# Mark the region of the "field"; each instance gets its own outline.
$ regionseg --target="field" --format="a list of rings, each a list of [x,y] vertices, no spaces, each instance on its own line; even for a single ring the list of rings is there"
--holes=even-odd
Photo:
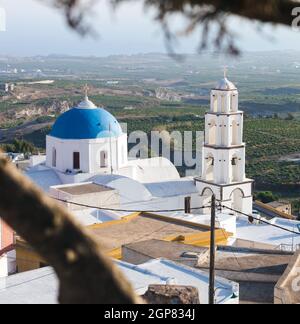
[[[61,113],[81,100],[84,92],[83,87],[88,82],[90,98],[100,107],[104,107],[117,117],[120,121],[128,124],[128,131],[141,130],[149,134],[154,129],[160,129],[183,131],[203,131],[204,127],[203,115],[208,108],[210,90],[222,75],[223,59],[209,55],[198,56],[194,55],[188,56],[182,61],[175,61],[169,57],[157,54],[129,56],[119,56],[104,58],[77,58],[53,56],[44,58],[27,58],[22,59],[2,58],[0,62],[0,80],[16,83],[16,91],[10,94],[0,93],[0,142],[5,143],[12,142],[17,137],[34,143],[41,151],[45,148],[45,137],[54,121]],[[300,67],[298,61],[299,53],[287,52],[285,53],[247,53],[239,59],[225,61],[229,67],[229,75],[239,88],[241,109],[246,113],[244,138],[247,144],[247,176],[256,179],[256,190],[272,190],[278,192],[283,196],[291,196],[296,197],[300,195]],[[157,96],[157,89],[162,89],[169,95],[163,98]],[[14,73],[5,69],[8,64],[20,72]],[[40,80],[53,80],[47,84],[32,83]],[[174,93],[182,99],[178,101],[172,97]]]

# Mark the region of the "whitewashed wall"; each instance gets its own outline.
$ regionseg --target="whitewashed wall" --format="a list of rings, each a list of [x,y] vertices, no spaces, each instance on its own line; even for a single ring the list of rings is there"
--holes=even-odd
[[[64,173],[67,170],[73,170],[73,152],[80,152],[80,170],[85,173],[106,173],[111,171],[111,161],[114,170],[117,170],[122,167],[127,165],[128,161],[127,142],[127,135],[125,134],[117,138],[105,138],[90,140],[63,140],[49,136],[47,138],[46,152],[47,154],[46,165],[59,171]],[[100,153],[106,151],[107,155],[108,166],[105,168],[101,168],[100,163]],[[53,167],[53,150],[56,149],[56,167]],[[112,157],[111,159],[110,153],[112,153]]]

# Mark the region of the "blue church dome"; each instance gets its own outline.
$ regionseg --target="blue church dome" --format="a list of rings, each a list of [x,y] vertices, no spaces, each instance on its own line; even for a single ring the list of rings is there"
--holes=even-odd
[[[86,97],[84,101],[80,103],[77,107],[71,109],[60,116],[55,123],[50,134],[50,136],[62,139],[78,140],[83,139],[92,139],[112,137],[119,137],[123,133],[120,125],[116,119],[108,112],[102,108],[98,108]]]

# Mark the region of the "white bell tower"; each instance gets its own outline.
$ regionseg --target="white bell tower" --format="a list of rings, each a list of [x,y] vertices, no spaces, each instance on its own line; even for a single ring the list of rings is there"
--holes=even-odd
[[[201,201],[205,206],[209,202],[213,193],[216,195],[216,199],[224,205],[252,215],[252,209],[253,199],[252,194],[253,180],[247,179],[245,172],[245,144],[243,141],[243,112],[239,110],[238,103],[238,91],[235,85],[227,79],[225,70],[224,77],[211,92],[211,105],[210,110],[205,117],[205,140],[203,148],[202,174],[201,177],[195,179],[199,190],[201,194]]]

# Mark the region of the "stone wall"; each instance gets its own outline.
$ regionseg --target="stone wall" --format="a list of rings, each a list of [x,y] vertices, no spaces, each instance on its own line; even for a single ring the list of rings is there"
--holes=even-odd
[[[300,304],[300,250],[293,257],[290,263],[285,272],[275,287],[274,296],[274,304]]]

